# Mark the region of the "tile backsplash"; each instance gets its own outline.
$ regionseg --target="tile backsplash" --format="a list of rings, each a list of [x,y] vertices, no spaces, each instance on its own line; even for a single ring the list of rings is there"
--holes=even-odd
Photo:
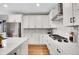
[[[69,41],[69,36],[70,32],[74,32],[75,35],[74,42],[77,42],[78,40],[78,26],[76,27],[59,27],[55,29],[52,29],[52,32],[53,34],[57,34],[64,37],[68,38]],[[42,35],[47,34],[48,30],[46,29],[24,29],[24,33],[23,31],[24,35],[23,33],[24,37],[27,37],[31,39],[40,39],[41,34]]]
[[[26,37],[30,39],[29,41],[33,41],[41,39],[41,37],[42,35],[47,34],[48,30],[46,29],[31,29],[27,30],[29,29],[24,29],[24,35],[23,33],[24,37]]]

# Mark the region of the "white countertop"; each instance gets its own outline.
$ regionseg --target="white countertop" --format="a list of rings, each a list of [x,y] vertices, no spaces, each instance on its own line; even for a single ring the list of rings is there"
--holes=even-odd
[[[7,46],[3,47],[5,48],[0,48],[0,55],[6,55],[12,51],[23,43],[29,39],[22,37],[21,38],[17,37],[13,37],[11,38],[6,39],[7,41]]]

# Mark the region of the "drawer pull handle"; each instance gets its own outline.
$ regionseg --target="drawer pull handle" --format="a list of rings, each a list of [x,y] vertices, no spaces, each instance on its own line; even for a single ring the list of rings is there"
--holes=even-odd
[[[57,51],[58,53],[62,53],[61,52],[58,48]]]
[[[14,54],[15,55],[17,55],[16,51]]]

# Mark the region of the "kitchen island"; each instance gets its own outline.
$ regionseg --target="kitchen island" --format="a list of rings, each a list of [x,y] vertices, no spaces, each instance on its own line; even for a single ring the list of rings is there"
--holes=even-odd
[[[12,54],[17,55],[15,54],[22,54],[20,53],[22,50],[22,46],[24,43],[25,42],[29,39],[22,37],[21,38],[17,37],[13,37],[11,38],[7,38],[6,41],[7,42],[5,47],[4,48],[0,48],[0,55],[5,55]],[[13,51],[18,51],[13,53],[12,53]],[[18,52],[19,53],[17,53],[17,52]]]

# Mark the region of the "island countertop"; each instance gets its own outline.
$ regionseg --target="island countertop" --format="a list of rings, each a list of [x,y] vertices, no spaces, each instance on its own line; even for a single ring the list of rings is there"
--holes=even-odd
[[[4,48],[0,48],[0,55],[7,55],[9,53],[22,44],[29,39],[25,38],[25,37],[18,38],[20,37],[11,37],[13,38],[8,38],[6,39],[7,43],[5,47]]]

